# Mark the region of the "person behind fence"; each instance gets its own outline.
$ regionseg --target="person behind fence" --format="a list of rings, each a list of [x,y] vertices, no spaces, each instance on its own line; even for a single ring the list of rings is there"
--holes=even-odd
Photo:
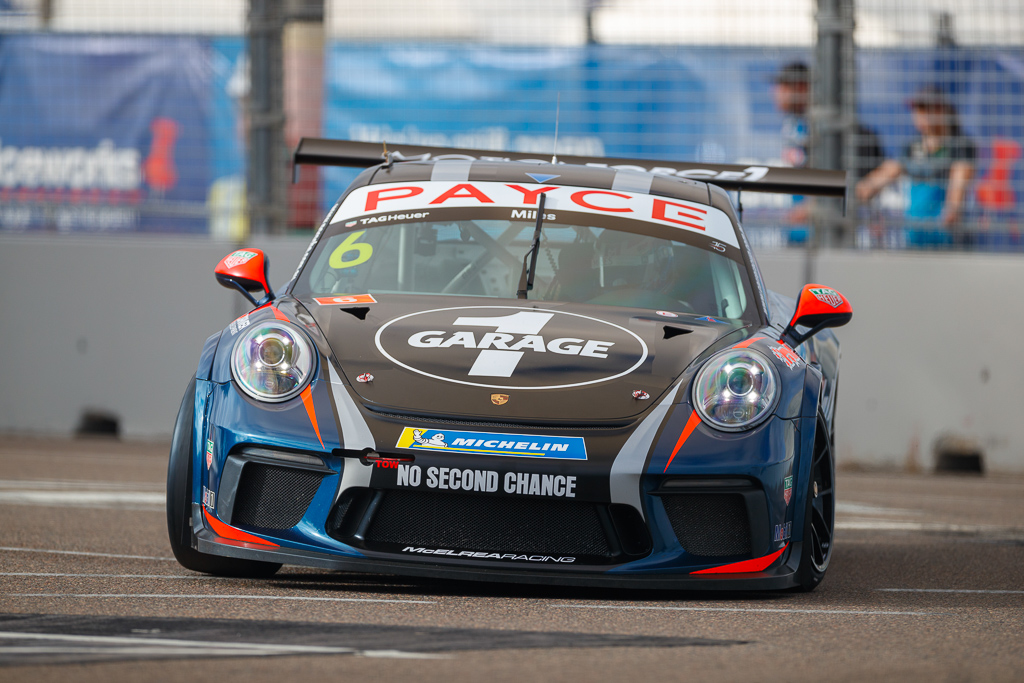
[[[809,154],[809,130],[807,115],[810,103],[810,70],[806,63],[798,60],[785,64],[775,75],[772,93],[776,108],[784,115],[782,131],[782,159],[786,165],[799,168],[807,166]],[[853,169],[856,180],[866,176],[884,159],[884,153],[877,135],[868,128],[857,122],[854,131],[856,138],[856,158]],[[809,203],[801,196],[794,196],[794,205],[787,217],[788,222],[795,225],[806,225],[809,220]],[[793,241],[800,241],[800,235],[792,235]]]
[[[970,244],[970,234],[963,230],[961,222],[968,186],[974,174],[975,146],[961,128],[956,109],[937,86],[926,86],[917,92],[909,102],[913,123],[920,136],[906,146],[901,158],[887,160],[856,185],[856,193],[859,200],[866,202],[903,174],[909,178],[909,199],[905,213],[907,245],[914,247],[944,246],[954,244]]]

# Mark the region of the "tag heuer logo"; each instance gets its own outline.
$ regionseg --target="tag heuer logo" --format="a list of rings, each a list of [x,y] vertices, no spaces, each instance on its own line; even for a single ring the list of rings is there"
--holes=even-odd
[[[491,394],[491,402],[496,405],[502,405],[508,402],[510,398],[508,394]]]
[[[838,308],[843,302],[842,297],[835,290],[828,288],[813,288],[809,290],[818,300],[831,306],[834,308]]]
[[[240,250],[232,253],[230,256],[225,259],[224,264],[229,269],[246,263],[257,256],[257,253],[249,251]]]

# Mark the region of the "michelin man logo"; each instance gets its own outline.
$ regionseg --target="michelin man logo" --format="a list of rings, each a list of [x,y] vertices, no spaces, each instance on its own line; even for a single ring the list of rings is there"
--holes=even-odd
[[[428,439],[423,438],[423,430],[413,430],[413,440],[418,444],[422,446],[443,448],[447,448],[448,444],[445,441],[445,437],[443,433],[436,433]]]

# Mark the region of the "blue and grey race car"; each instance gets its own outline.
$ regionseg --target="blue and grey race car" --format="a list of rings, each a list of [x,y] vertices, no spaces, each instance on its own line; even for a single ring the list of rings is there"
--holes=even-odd
[[[767,292],[726,189],[842,196],[846,183],[842,172],[582,158],[540,160],[507,153],[404,147],[387,153],[368,143],[307,139],[296,150],[296,163],[366,167],[325,218],[291,280],[275,293],[268,284],[266,257],[259,249],[238,249],[219,262],[215,278],[249,298],[254,308],[207,339],[177,416],[168,471],[167,525],[174,555],[187,569],[221,575],[269,576],[284,563],[347,571],[488,581],[657,588],[813,589],[829,568],[834,526],[834,420],[840,346],[831,330],[853,317],[849,302],[831,287],[807,284],[795,301]]]

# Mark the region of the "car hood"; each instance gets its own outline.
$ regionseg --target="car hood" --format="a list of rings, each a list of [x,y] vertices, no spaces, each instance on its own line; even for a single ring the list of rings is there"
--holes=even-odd
[[[301,300],[324,334],[331,362],[371,411],[443,418],[586,425],[596,421],[627,421],[650,407],[700,353],[720,338],[741,328],[743,323],[669,312],[617,307],[465,297],[430,298],[414,295],[362,295],[356,304],[329,297]]]

